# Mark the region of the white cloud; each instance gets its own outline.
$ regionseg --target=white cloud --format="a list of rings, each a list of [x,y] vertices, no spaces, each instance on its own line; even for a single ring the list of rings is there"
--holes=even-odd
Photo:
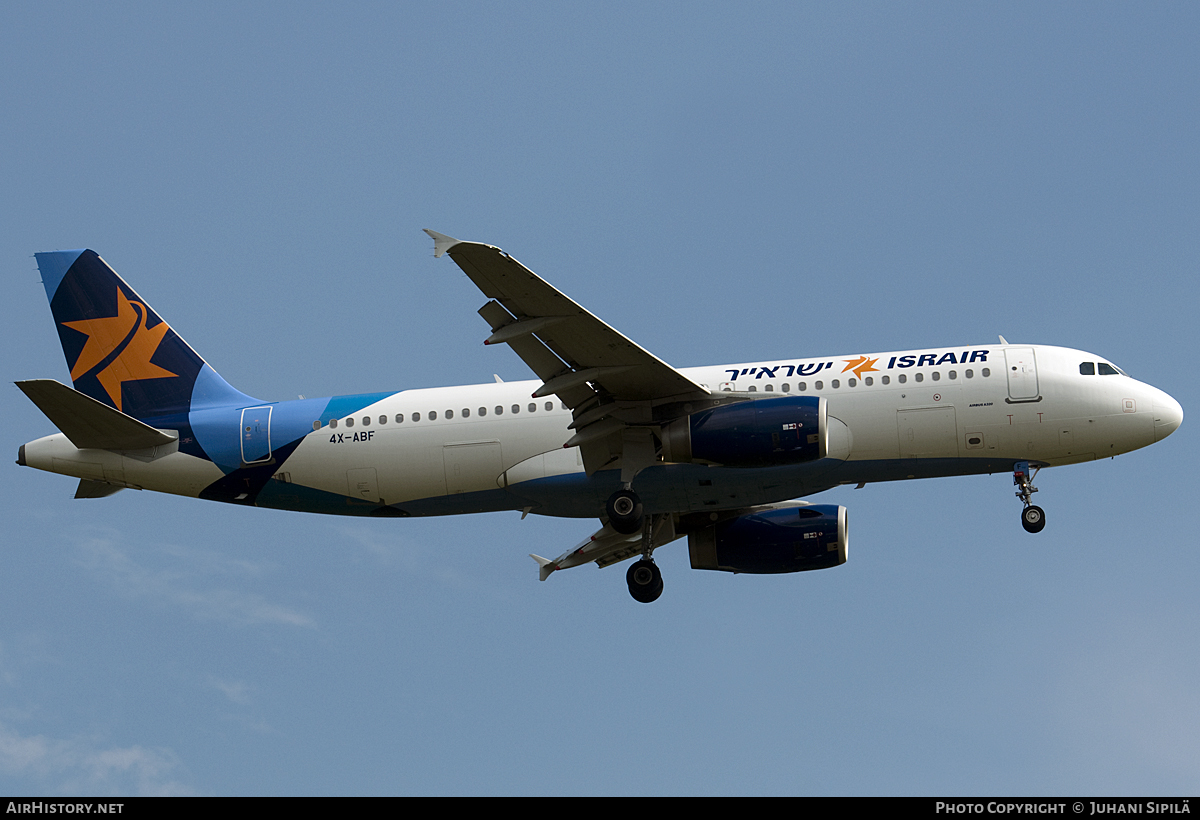
[[[250,704],[253,687],[242,681],[230,681],[213,677],[210,680],[211,685],[225,695],[230,701],[242,705]]]
[[[115,534],[85,536],[78,544],[83,565],[125,594],[164,602],[187,609],[197,618],[222,621],[239,625],[260,624],[277,624],[293,626],[314,626],[312,618],[299,611],[269,601],[258,593],[208,586],[208,577],[215,575],[241,577],[262,575],[263,569],[246,561],[229,559],[217,553],[172,546],[160,548],[159,553],[170,558],[161,568],[152,568],[136,560],[127,552],[118,547]]]
[[[86,739],[59,740],[40,735],[24,736],[0,723],[0,773],[28,779],[30,792],[46,788],[65,794],[85,794],[158,796],[195,794],[194,790],[180,781],[178,773],[182,766],[174,753],[167,749],[151,749],[140,746],[100,748]]]

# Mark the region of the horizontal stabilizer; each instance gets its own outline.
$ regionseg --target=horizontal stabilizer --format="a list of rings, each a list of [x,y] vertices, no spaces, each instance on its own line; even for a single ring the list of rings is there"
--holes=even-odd
[[[170,443],[176,440],[177,435],[158,430],[55,380],[40,379],[15,382],[16,384],[76,447],[82,449],[139,450]]]
[[[74,498],[78,499],[85,498],[100,498],[109,496],[125,488],[104,482],[87,479],[81,479],[76,492]]]

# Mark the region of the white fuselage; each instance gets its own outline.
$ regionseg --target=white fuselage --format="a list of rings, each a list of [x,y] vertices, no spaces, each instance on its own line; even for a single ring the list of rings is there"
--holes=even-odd
[[[676,510],[742,506],[801,496],[839,484],[1011,470],[1015,462],[1061,465],[1117,455],[1151,444],[1179,427],[1183,411],[1167,393],[1119,373],[1083,375],[1080,364],[1105,361],[1089,353],[1050,346],[994,345],[680,369],[684,375],[716,392],[731,391],[771,395],[815,395],[826,398],[831,430],[828,456],[814,464],[774,468],[658,464],[639,476],[649,507]],[[601,471],[586,477],[578,448],[564,449],[573,415],[554,397],[530,398],[540,382],[528,381],[410,390],[387,394],[342,416],[308,419],[309,430],[281,463],[262,463],[272,478],[253,503],[280,508],[361,515],[387,504],[414,516],[515,508],[551,515],[594,516],[618,479]],[[177,444],[135,452],[76,449],[61,433],[26,444],[24,459],[32,467],[115,485],[206,497],[205,490],[228,474],[230,465],[189,455]],[[243,452],[244,408],[221,408],[191,422],[206,451]],[[268,405],[278,424],[308,407],[299,401]],[[265,414],[265,435],[271,436],[271,414]]]

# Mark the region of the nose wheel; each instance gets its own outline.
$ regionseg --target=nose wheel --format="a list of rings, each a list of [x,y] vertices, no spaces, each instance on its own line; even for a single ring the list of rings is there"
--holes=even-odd
[[[1022,526],[1027,532],[1034,533],[1040,532],[1045,527],[1045,515],[1043,510],[1039,506],[1033,505],[1025,507],[1022,513]]]
[[[1032,494],[1039,491],[1031,482],[1041,468],[1034,468],[1031,475],[1029,462],[1019,462],[1014,465],[1013,480],[1018,489],[1015,495],[1025,504],[1022,513],[1022,526],[1028,533],[1038,533],[1045,527],[1045,514],[1042,508],[1031,503]]]

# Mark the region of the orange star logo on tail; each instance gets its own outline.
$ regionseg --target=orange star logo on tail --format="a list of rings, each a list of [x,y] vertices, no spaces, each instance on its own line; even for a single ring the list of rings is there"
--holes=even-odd
[[[122,410],[121,387],[124,382],[155,378],[174,377],[178,375],[150,362],[170,327],[163,321],[151,329],[147,325],[148,310],[144,304],[127,299],[124,293],[117,288],[117,314],[111,317],[65,322],[65,326],[86,334],[88,339],[70,371],[73,381],[103,364],[96,376],[118,410]]]
[[[852,371],[858,378],[862,378],[863,373],[870,372],[878,372],[874,365],[878,360],[878,358],[869,358],[865,356],[861,356],[851,360],[843,360],[848,362],[842,372]]]

